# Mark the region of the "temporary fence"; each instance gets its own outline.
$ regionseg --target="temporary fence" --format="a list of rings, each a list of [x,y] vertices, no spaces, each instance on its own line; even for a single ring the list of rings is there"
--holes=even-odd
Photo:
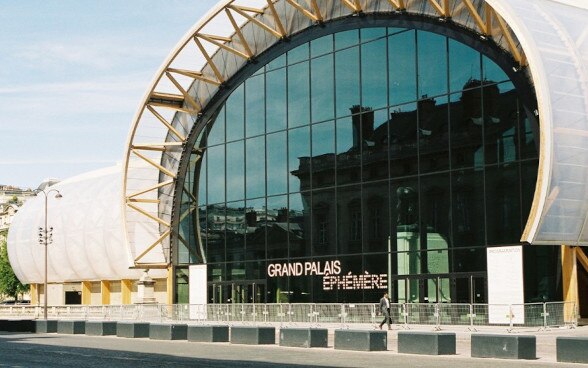
[[[369,303],[344,304],[328,303],[299,303],[295,304],[216,304],[200,305],[178,304],[173,305],[161,304],[112,305],[96,306],[79,305],[57,306],[49,306],[47,312],[49,319],[114,320],[153,321],[178,321],[198,323],[219,323],[228,324],[239,323],[250,324],[269,323],[285,325],[302,324],[321,326],[341,326],[345,327],[363,325],[375,326],[384,320],[377,304]],[[504,326],[509,330],[523,327],[528,328],[544,328],[568,326],[576,327],[578,317],[575,303],[562,302],[511,304],[512,305],[443,303],[391,303],[390,308],[390,322],[408,329],[414,325],[430,325],[439,330],[444,326],[463,326],[473,330],[481,326]],[[0,306],[0,318],[41,318],[43,314],[43,306],[18,305]]]

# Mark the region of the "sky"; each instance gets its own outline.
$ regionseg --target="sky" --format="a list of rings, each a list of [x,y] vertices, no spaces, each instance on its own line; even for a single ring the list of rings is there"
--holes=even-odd
[[[192,26],[211,8],[216,4],[218,0],[24,0],[20,1],[0,0],[0,185],[13,185],[23,188],[35,188],[46,178],[63,179],[96,169],[122,163],[128,133],[135,113],[153,77],[169,53]]]

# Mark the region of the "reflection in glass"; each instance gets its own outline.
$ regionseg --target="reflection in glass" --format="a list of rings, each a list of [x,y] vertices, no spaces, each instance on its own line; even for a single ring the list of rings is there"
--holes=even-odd
[[[335,143],[334,124],[332,121],[313,125],[311,129],[312,131],[312,158],[311,162],[312,172],[312,182],[313,188],[328,186],[335,184]]]
[[[210,146],[210,145],[214,145],[222,143],[225,141],[225,110],[224,105],[218,114],[214,122],[210,123],[208,127],[209,131],[206,144]]]
[[[266,159],[267,167],[267,194],[269,195],[282,194],[287,192],[288,179],[287,156],[287,132],[277,132],[279,133],[269,134],[266,136],[267,144],[267,155]]]
[[[388,99],[387,93],[388,87],[388,82],[386,76],[387,61],[386,56],[387,52],[386,45],[386,39],[381,39],[376,41],[362,45],[361,50],[361,69],[362,91],[362,100],[363,106],[371,107],[373,109],[378,109],[386,106]]]
[[[255,260],[264,259],[266,255],[266,229],[269,222],[271,221],[266,210],[265,198],[259,198],[261,199],[247,200],[245,212],[246,232],[246,247],[245,256],[246,260]]]
[[[288,197],[284,195],[280,196],[268,197],[267,202],[267,252],[268,258],[280,258],[288,256],[288,239],[297,232],[293,232],[294,229],[289,227],[288,222]]]
[[[265,165],[266,161],[265,152],[265,136],[260,136],[246,140],[246,184],[247,198],[251,198],[260,197],[265,195],[265,178],[266,170]]]
[[[430,97],[447,93],[447,52],[446,37],[428,32],[417,31],[418,58],[418,81],[419,85],[418,94],[422,97]]]
[[[294,127],[306,124],[308,124],[310,119],[310,99],[309,76],[309,62],[303,62],[298,64],[288,67],[288,123],[289,127]]]
[[[337,52],[335,56],[335,69],[336,101],[336,113],[337,117],[346,116],[351,114],[350,108],[360,104],[359,65],[359,47],[353,47],[348,49]]]
[[[227,201],[239,200],[244,198],[244,187],[245,183],[244,176],[244,141],[238,141],[227,144],[227,168],[226,179]]]
[[[208,174],[207,176],[208,182],[207,186],[208,190],[208,203],[220,203],[225,201],[225,145],[220,146],[214,146],[207,149],[208,156],[207,168],[208,166]]]
[[[289,239],[290,257],[297,257],[308,256],[311,252],[311,246],[312,240],[310,236],[311,219],[310,218],[310,199],[307,193],[294,193],[289,195],[288,220],[288,233]]]
[[[333,119],[334,114],[334,95],[333,91],[334,85],[333,75],[334,73],[333,58],[330,54],[325,56],[313,59],[311,62],[311,83],[312,105],[312,121],[315,122]]]
[[[276,71],[273,71],[266,74],[267,102],[266,101],[267,132],[285,129],[287,125],[286,89],[286,69],[283,68]]]
[[[230,141],[243,138],[244,134],[244,88],[242,84],[231,94],[226,103],[226,133],[227,141]]]
[[[333,50],[333,35],[329,35],[310,41],[310,47],[311,57],[319,56],[327,53],[331,53]]]
[[[263,134],[265,130],[265,106],[264,75],[258,75],[260,76],[255,76],[248,79],[245,84],[246,88],[245,95],[246,118],[245,121],[246,133],[247,137]]]
[[[335,190],[321,190],[312,192],[312,234],[313,232],[312,243],[313,255],[317,255],[336,254],[337,235],[336,230],[338,225],[337,220],[337,209],[335,203]],[[303,194],[303,200],[306,195],[307,194]]]
[[[408,102],[415,101],[417,96],[416,77],[416,40],[415,42],[416,32],[411,30],[391,35],[388,39],[388,58],[389,80],[389,102],[390,106],[397,105]]]
[[[289,191],[291,192],[305,190],[309,188],[310,176],[310,127],[303,127],[296,129],[288,130],[288,138],[289,142],[288,147],[288,163],[289,161],[288,169],[290,173],[289,180]]]
[[[462,90],[467,85],[471,88],[480,86],[480,81],[483,80],[481,74],[481,61],[479,52],[463,44],[449,38],[449,65],[450,87],[450,92],[457,92]],[[475,81],[477,82],[474,84],[467,83],[471,81]]]
[[[246,213],[243,200],[235,202],[227,203],[225,215],[226,257],[227,262],[236,261],[241,261],[245,259],[245,235],[247,230]],[[239,275],[231,275],[235,277]]]

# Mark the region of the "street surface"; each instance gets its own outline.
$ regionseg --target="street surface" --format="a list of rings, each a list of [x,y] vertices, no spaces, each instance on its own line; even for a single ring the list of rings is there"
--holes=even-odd
[[[427,356],[396,354],[396,330],[389,333],[389,352],[357,352],[337,350],[332,349],[332,330],[329,339],[331,348],[314,348],[310,349],[281,347],[277,345],[264,346],[238,345],[227,343],[201,343],[182,341],[161,341],[146,339],[130,339],[114,337],[98,337],[82,335],[0,333],[0,367],[98,367],[102,368],[119,367],[229,367],[262,368],[276,367],[280,368],[313,367],[432,367],[472,368],[481,367],[504,368],[521,367],[581,367],[586,365],[555,363],[555,335],[574,336],[588,336],[588,327],[573,329],[562,329],[534,332],[537,337],[537,360],[529,361],[469,358],[469,332],[457,330],[457,356]],[[485,332],[504,333],[504,331],[481,331]],[[529,334],[523,331],[518,333]]]

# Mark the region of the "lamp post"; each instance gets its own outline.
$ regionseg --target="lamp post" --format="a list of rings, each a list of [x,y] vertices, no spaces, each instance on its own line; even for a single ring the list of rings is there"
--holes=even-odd
[[[44,245],[44,319],[47,320],[48,281],[48,245],[52,243],[52,234],[53,228],[48,228],[48,200],[50,192],[56,192],[54,198],[58,199],[62,198],[61,193],[56,189],[51,189],[47,191],[40,189],[36,193],[43,193],[45,198],[44,199],[44,228],[39,228],[39,243]]]

